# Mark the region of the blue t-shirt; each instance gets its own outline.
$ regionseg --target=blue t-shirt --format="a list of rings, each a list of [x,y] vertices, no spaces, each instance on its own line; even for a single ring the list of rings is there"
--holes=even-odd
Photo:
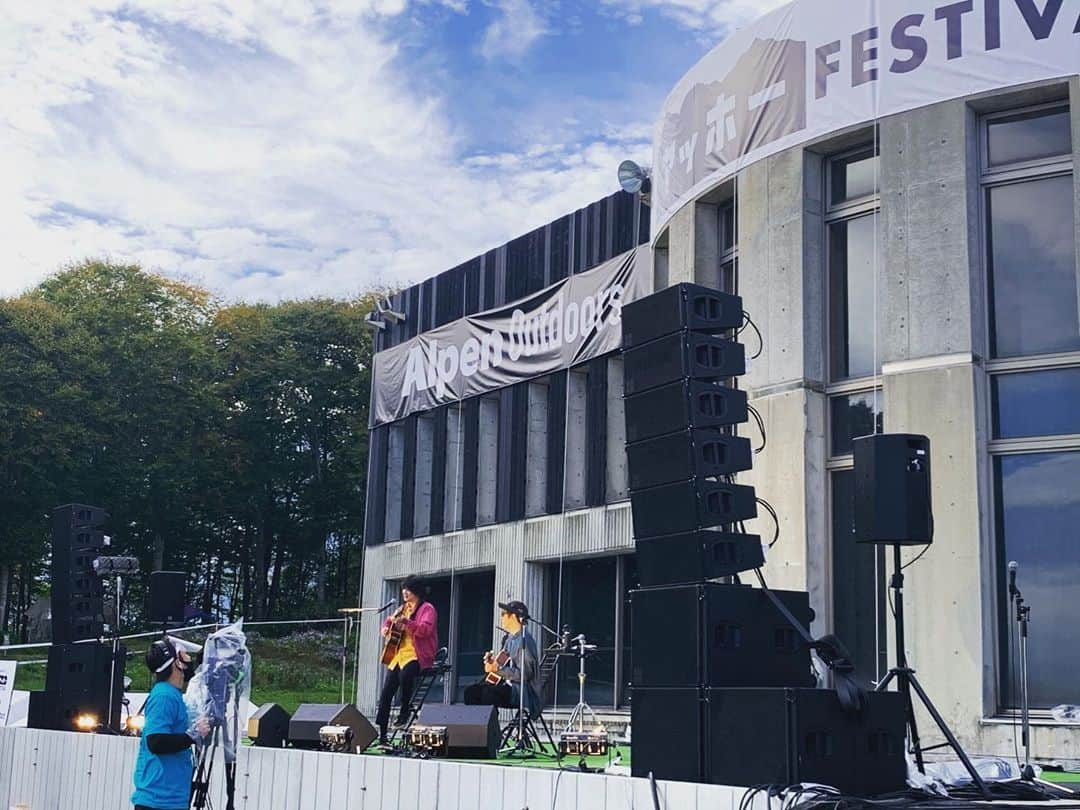
[[[184,734],[188,729],[188,715],[181,690],[167,682],[158,682],[152,687],[144,708],[145,721],[134,771],[134,791],[131,803],[161,810],[185,810],[189,806],[193,767],[191,749],[186,749],[176,753],[161,755],[152,754],[147,746],[147,736],[155,734]]]

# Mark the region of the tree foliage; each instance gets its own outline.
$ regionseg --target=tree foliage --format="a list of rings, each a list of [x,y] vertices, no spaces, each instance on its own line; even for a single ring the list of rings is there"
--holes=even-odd
[[[106,506],[115,550],[140,557],[143,571],[159,568],[189,571],[189,602],[222,617],[309,615],[355,599],[366,479],[367,425],[372,342],[363,322],[374,294],[349,301],[315,299],[270,305],[224,305],[205,290],[126,265],[92,261],[69,267],[20,297],[0,300],[0,614],[1,630],[12,631],[34,593],[47,591],[48,513],[54,505],[74,501]]]

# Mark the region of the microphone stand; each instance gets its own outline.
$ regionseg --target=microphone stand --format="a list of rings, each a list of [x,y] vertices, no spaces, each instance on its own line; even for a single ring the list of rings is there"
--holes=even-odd
[[[1015,584],[1016,568],[1011,568],[1009,590],[1014,609],[1014,617],[1019,629],[1020,680],[1021,714],[1021,738],[1024,751],[1024,763],[1021,770],[1021,779],[1030,782],[1035,781],[1034,769],[1031,764],[1030,745],[1029,667],[1028,646],[1028,635],[1030,615],[1030,607],[1025,601],[1020,590]]]
[[[344,616],[344,627],[342,653],[341,696],[341,703],[345,703],[345,684],[347,667],[348,639],[351,625],[354,621],[359,622],[364,613],[372,612],[381,614],[395,603],[395,600],[391,600],[380,608],[368,607],[342,608],[337,611]],[[359,628],[357,628],[357,637],[359,640]]]

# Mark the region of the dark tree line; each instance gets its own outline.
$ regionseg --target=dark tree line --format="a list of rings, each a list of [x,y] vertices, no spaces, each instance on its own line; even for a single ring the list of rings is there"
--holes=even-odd
[[[356,600],[366,479],[367,428],[372,340],[362,320],[372,307],[370,295],[347,301],[316,299],[268,305],[224,305],[205,290],[126,265],[88,261],[61,272],[19,297],[0,299],[0,633],[26,637],[25,617],[34,598],[48,594],[49,512],[54,505],[73,501],[105,506],[111,515],[112,552],[139,556],[144,572],[160,568],[190,572],[188,602],[222,618],[310,616]],[[133,620],[139,618],[143,582],[135,581],[129,605]]]

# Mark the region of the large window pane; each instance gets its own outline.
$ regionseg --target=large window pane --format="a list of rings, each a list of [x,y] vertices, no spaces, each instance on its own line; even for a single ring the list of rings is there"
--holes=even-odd
[[[1077,608],[1080,601],[1080,492],[1080,451],[1000,456],[994,461],[998,504],[999,586],[1001,610],[1003,663],[1001,693],[1005,708],[1019,705],[1016,627],[1005,605],[1008,560],[1019,563],[1017,584],[1033,613],[1029,629],[1030,699],[1032,707],[1047,708],[1063,703],[1080,703],[1080,687],[1075,674],[1080,670],[1080,626]]]
[[[830,204],[834,205],[875,194],[877,190],[876,182],[877,176],[878,158],[871,150],[845,159],[834,161],[831,165]]]
[[[735,214],[735,205],[733,201],[721,207],[719,211],[719,217],[721,249],[724,252],[732,250],[736,244],[737,240],[737,224]]]
[[[988,162],[992,166],[1069,154],[1072,150],[1069,114],[1067,107],[1056,110],[1021,114],[991,121],[988,125]]]
[[[996,356],[1010,356],[1080,349],[1080,320],[1078,316],[1072,176],[1061,176],[996,187],[988,191],[989,256],[992,291],[993,351]]]
[[[858,218],[836,223],[830,226],[829,253],[832,374],[834,379],[853,378],[874,374],[874,335],[875,291],[874,276],[876,260],[874,239],[877,215],[871,214]]]
[[[830,412],[831,455],[835,456],[852,454],[852,438],[883,431],[883,415],[880,409],[876,410],[876,400],[880,401],[881,395],[873,392],[867,392],[842,396],[835,396],[830,399]]]
[[[885,577],[884,546],[856,543],[854,521],[854,471],[842,470],[831,474],[832,538],[833,548],[832,561],[834,632],[853,656],[858,680],[867,687],[882,676],[886,670]]]
[[[465,688],[479,680],[483,675],[483,654],[492,649],[493,632],[495,627],[494,598],[495,576],[493,571],[458,576],[458,603],[457,629],[454,654],[455,702],[462,702]]]
[[[1045,435],[1080,434],[1080,368],[1066,368],[1034,372],[1005,374],[993,377],[992,385],[995,438],[1012,438]]]
[[[567,626],[572,635],[585,634],[588,643],[597,645],[597,649],[586,661],[586,701],[593,706],[614,706],[615,615],[616,605],[616,557],[564,562],[561,567],[556,563],[549,566],[548,574],[547,623],[553,628]],[[562,706],[572,706],[578,702],[578,660],[568,657],[560,660],[557,670],[557,703]]]

